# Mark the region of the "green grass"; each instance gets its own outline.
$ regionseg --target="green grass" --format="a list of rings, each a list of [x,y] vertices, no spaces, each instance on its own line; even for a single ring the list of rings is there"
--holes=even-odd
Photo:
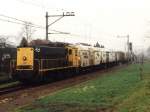
[[[149,112],[150,108],[150,65],[149,63],[145,63],[147,64],[144,64],[143,69],[144,67],[143,76],[143,80],[141,81],[139,86],[134,88],[134,90],[127,99],[125,99],[118,105],[117,106],[116,110],[120,112]]]
[[[138,88],[136,88],[134,92],[126,99],[125,99],[118,105],[117,106],[116,110],[120,112],[149,112],[150,110],[150,81],[145,81],[144,80],[143,85],[145,85]]]
[[[37,100],[29,105],[22,107],[19,108],[14,111],[18,112],[63,112],[61,111],[70,112],[94,112],[98,110],[107,110],[108,112],[113,110],[116,112],[116,111],[123,112],[136,112],[138,109],[138,112],[146,112],[146,111],[150,106],[150,83],[147,77],[150,72],[149,65],[150,67],[150,63],[146,63],[143,67],[144,73],[143,80],[140,79],[139,69],[139,65],[137,64],[131,65],[122,69],[115,71],[117,72],[108,73],[105,75],[96,79],[83,83],[79,85],[61,90],[53,94],[44,97]]]

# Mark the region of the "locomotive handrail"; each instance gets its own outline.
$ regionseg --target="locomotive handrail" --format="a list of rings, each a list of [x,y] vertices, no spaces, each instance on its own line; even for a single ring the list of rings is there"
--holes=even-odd
[[[67,59],[65,58],[58,58],[54,59],[39,59],[42,60],[56,60],[61,59],[59,60]]]

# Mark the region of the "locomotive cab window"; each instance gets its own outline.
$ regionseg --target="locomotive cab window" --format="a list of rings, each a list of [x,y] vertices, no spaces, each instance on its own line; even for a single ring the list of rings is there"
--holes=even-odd
[[[72,53],[72,50],[70,48],[69,50],[69,55],[73,54]]]
[[[77,50],[75,50],[75,56],[77,56]]]

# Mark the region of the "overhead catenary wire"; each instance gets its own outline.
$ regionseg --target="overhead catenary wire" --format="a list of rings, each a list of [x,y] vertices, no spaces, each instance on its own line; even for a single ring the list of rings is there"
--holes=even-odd
[[[27,22],[13,17],[12,17],[1,14],[0,15],[0,16],[12,19],[22,22]]]
[[[4,19],[0,18],[0,22],[1,21],[7,22],[20,25],[26,25],[27,23],[30,24],[31,27],[37,28],[45,30],[45,27],[43,26],[37,25],[30,22],[26,21],[13,17],[8,16],[6,15],[0,14],[1,17],[4,17],[9,19]],[[49,30],[55,32],[62,34],[64,34],[73,35],[67,32],[59,31],[53,29]],[[11,19],[13,20],[8,20]],[[18,21],[18,22],[17,23],[17,21]]]
[[[28,23],[29,24],[31,24],[29,25],[33,27],[45,29],[45,27],[31,23],[31,22],[26,21],[13,17],[11,17],[6,15],[0,14],[1,17],[3,17],[15,20],[16,21],[20,21],[18,22],[14,22],[9,20],[3,19],[0,20],[4,21],[2,20],[6,21],[18,24],[20,24],[24,25]],[[18,23],[21,22],[23,23]]]
[[[22,25],[26,25],[26,23],[21,23],[13,21],[6,19],[1,19],[0,17],[0,21],[2,21],[12,23]],[[39,28],[43,28],[41,29],[45,28],[43,27],[44,28],[36,26],[32,24],[31,23],[31,27]]]
[[[39,7],[43,9],[45,9],[45,6],[40,4],[34,3],[29,1],[19,0],[15,0],[24,4],[28,4],[34,6]]]
[[[16,17],[12,17],[2,14],[0,14],[0,16],[15,20],[15,21],[19,21],[25,23],[27,23],[25,24],[21,24],[24,25],[25,25],[28,23],[29,25],[36,28],[40,28],[45,30],[46,28],[43,26],[37,25],[30,22],[25,21],[20,19],[14,18]],[[35,5],[33,6],[39,7],[45,9],[47,8],[43,5],[40,4],[42,3],[36,4],[38,3],[23,0],[14,0],[20,2],[24,4]],[[64,34],[71,35],[71,34],[67,32],[59,31],[51,29],[49,30],[51,31],[58,32],[56,33],[51,33],[54,34]],[[2,21],[14,23],[19,24],[21,25],[20,23],[7,20],[2,20]],[[49,9],[54,9],[58,11],[59,10],[65,10],[61,8],[62,9],[51,8]]]
[[[44,29],[46,28],[43,26],[37,25],[30,22],[19,19],[12,17],[1,14],[0,15],[0,16],[11,19],[16,20],[14,21],[6,19],[2,19],[0,18],[1,21],[3,21],[17,24],[24,25],[27,23],[29,23],[32,27]],[[50,31],[60,32],[62,31],[52,30]],[[15,22],[18,21],[20,22]],[[20,23],[21,22],[23,23]]]
[[[17,1],[23,4],[35,6],[35,7],[40,8],[44,10],[55,10],[57,11],[62,10],[60,11],[64,10],[62,11],[66,10],[62,8],[61,9],[49,7],[44,5],[45,4],[37,3],[37,0],[36,3],[34,2],[29,1],[25,0],[14,0]]]
[[[16,24],[25,25],[22,23],[16,22],[4,19],[1,19],[0,17],[0,21],[13,23]]]
[[[32,2],[28,0],[14,0],[26,5],[30,5],[41,8],[45,10],[47,8],[51,10],[55,10],[54,9],[58,11],[59,10],[63,11],[62,10],[64,11],[66,9],[60,8],[61,9],[48,7],[44,5],[39,2],[37,4],[37,0],[35,4],[35,2]],[[52,31],[59,33],[66,34],[72,36],[76,36],[80,37],[82,35],[76,34],[68,33],[61,31],[59,31],[51,29],[49,30]],[[19,20],[21,23],[21,21],[24,22],[28,22],[23,20],[22,20],[12,17],[11,17],[4,15],[0,14],[0,16],[1,16],[5,17],[3,16],[10,18],[10,19]],[[43,26],[35,25],[37,24],[32,24],[32,27],[34,25],[34,27],[45,30],[45,27]],[[26,24],[21,24],[24,25]],[[34,1],[36,0],[32,0]],[[13,21],[12,23],[14,23]],[[16,24],[18,24],[17,22]],[[7,23],[7,20],[6,21]]]

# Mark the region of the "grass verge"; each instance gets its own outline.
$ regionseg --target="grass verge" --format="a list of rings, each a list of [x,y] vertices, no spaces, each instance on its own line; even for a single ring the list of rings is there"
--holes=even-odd
[[[129,66],[111,73],[108,73],[105,75],[96,79],[88,81],[84,83],[77,85],[76,86],[64,89],[47,96],[41,98],[28,105],[21,107],[16,109],[15,112],[68,112],[93,112],[97,111],[102,112],[117,111],[122,112],[126,112],[130,111],[135,112],[137,112],[133,110],[137,110],[140,109],[142,103],[144,106],[141,111],[139,110],[139,112],[146,112],[147,111],[143,111],[147,109],[149,104],[150,104],[148,99],[150,94],[150,90],[147,88],[150,88],[150,83],[148,79],[146,78],[142,80],[140,79],[139,68],[140,65],[136,64],[132,64],[134,65],[129,65]],[[144,63],[143,69],[146,74],[150,73],[150,68],[149,70],[150,63],[146,63],[145,65]]]

